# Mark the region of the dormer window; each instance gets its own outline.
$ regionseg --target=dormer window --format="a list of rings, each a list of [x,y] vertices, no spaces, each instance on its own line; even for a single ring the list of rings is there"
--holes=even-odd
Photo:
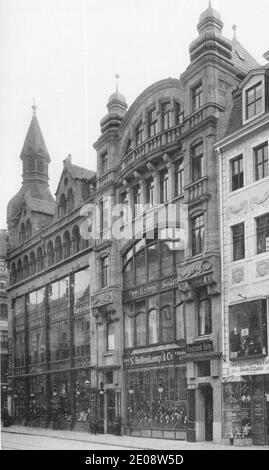
[[[262,82],[259,82],[247,90],[246,91],[246,119],[250,119],[255,116],[261,113],[262,111]]]

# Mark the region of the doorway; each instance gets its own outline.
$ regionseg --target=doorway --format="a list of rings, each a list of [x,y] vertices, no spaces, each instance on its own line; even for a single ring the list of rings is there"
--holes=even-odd
[[[211,386],[208,386],[203,389],[204,399],[205,419],[205,440],[208,441],[213,441],[213,391]]]

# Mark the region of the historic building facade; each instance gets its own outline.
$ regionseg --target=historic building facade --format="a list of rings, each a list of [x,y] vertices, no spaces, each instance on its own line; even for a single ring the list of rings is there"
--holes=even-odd
[[[268,152],[269,130],[269,65],[251,70],[233,93],[234,102],[226,137],[216,145],[220,166],[221,182],[221,191],[223,282],[223,427],[224,437],[233,437],[243,439],[245,443],[268,444],[269,426],[269,372],[268,339],[269,259],[269,173]]]
[[[161,80],[144,90],[128,109],[125,98],[117,91],[109,97],[107,114],[101,121],[101,134],[94,146],[97,153],[97,174],[73,165],[70,156],[64,162],[64,167],[54,200],[48,186],[49,155],[37,121],[35,110],[21,155],[23,163],[23,183],[19,192],[8,204],[8,223],[11,247],[8,256],[10,271],[10,327],[12,406],[16,420],[58,427],[88,429],[87,420],[97,412],[99,431],[118,432],[146,437],[219,441],[222,437],[221,387],[222,355],[221,246],[219,208],[219,163],[215,156],[214,144],[224,136],[229,118],[228,110],[233,104],[232,92],[257,64],[235,37],[230,41],[222,35],[223,24],[218,12],[210,6],[199,18],[198,37],[190,44],[190,64],[180,77]]]
[[[190,44],[190,64],[180,78],[161,80],[143,91],[128,110],[125,98],[117,91],[108,100],[108,114],[101,120],[101,134],[94,146],[97,152],[97,176],[95,200],[100,220],[93,231],[92,219],[97,218],[89,211],[91,229],[98,238],[90,255],[90,276],[92,312],[96,322],[92,356],[98,391],[101,395],[99,414],[104,420],[106,431],[117,417],[121,419],[124,432],[131,435],[197,440],[220,440],[222,436],[221,415],[221,366],[222,360],[220,239],[218,186],[219,182],[219,166],[214,153],[214,143],[224,135],[229,114],[225,111],[232,103],[232,91],[252,68],[259,66],[235,38],[229,40],[222,36],[223,23],[218,12],[210,7],[200,16],[198,27],[199,36]],[[114,223],[120,217],[118,231],[113,232]]]
[[[13,390],[10,408],[16,422],[24,422],[28,424],[69,428],[74,427],[83,428],[88,409],[95,406],[90,380],[90,335],[89,276],[89,244],[80,236],[80,207],[90,199],[95,182],[95,173],[72,164],[70,155],[64,161],[64,166],[56,194],[56,201],[51,195],[48,184],[48,166],[50,159],[37,119],[35,106],[33,109],[33,115],[21,154],[23,166],[23,181],[21,189],[9,202],[7,215],[10,238],[10,247],[8,255],[10,278],[8,293],[9,297],[10,355],[11,364],[9,382],[9,388]]]
[[[0,345],[1,367],[1,409],[6,405],[7,395],[7,385],[8,363],[8,320],[7,297],[7,282],[8,272],[6,260],[7,254],[7,250],[8,238],[6,230],[0,230],[0,339],[1,343]]]

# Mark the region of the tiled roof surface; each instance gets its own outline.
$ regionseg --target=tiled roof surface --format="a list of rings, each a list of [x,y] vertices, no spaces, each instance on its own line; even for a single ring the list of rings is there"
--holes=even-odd
[[[232,46],[232,62],[234,63],[235,67],[239,69],[243,74],[247,74],[250,70],[261,67],[260,66],[260,65],[246,50],[240,43],[237,39],[238,38],[234,37],[231,42]]]
[[[43,157],[49,160],[49,154],[42,134],[36,115],[34,114],[31,121],[24,143],[21,154],[21,158],[27,155],[38,155]]]
[[[234,98],[234,102],[231,113],[226,132],[226,136],[234,132],[242,127],[242,95],[240,94]]]

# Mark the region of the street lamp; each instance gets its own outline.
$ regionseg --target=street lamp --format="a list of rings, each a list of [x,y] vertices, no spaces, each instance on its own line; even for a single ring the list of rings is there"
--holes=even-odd
[[[99,396],[100,395],[104,395],[105,391],[104,392],[104,387],[103,382],[100,382]]]

